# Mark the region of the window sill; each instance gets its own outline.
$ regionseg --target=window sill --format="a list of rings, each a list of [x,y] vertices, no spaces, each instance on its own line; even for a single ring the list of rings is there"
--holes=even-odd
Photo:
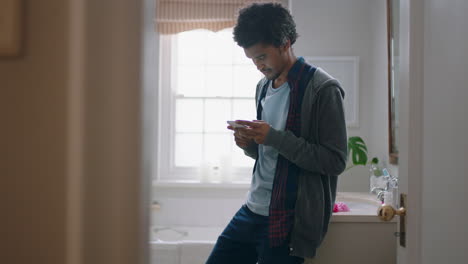
[[[181,180],[179,181],[166,181],[156,180],[152,182],[152,186],[156,188],[178,188],[201,189],[233,189],[246,190],[250,187],[250,183],[246,182],[206,182]]]

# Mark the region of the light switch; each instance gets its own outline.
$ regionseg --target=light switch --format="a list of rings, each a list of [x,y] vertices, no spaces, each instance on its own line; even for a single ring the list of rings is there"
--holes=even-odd
[[[22,16],[22,0],[0,0],[0,56],[11,56],[16,55],[20,52],[21,40]]]

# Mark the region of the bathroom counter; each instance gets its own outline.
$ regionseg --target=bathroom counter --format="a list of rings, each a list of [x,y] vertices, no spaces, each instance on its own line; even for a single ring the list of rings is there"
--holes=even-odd
[[[375,195],[369,193],[353,192],[339,192],[336,198],[336,202],[343,202],[349,207],[350,211],[348,212],[337,212],[332,214],[331,222],[373,222],[392,223],[397,221],[395,218],[388,222],[383,222],[377,215],[377,211],[381,204],[381,202],[377,199]]]

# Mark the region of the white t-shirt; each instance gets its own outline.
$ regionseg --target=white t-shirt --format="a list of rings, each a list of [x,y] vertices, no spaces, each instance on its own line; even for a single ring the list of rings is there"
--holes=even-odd
[[[274,177],[276,169],[276,165],[278,156],[278,152],[272,147],[260,144],[258,147],[258,159],[255,171],[252,180],[246,203],[249,209],[255,213],[266,216],[269,216],[269,208]],[[266,122],[273,128],[277,130],[285,130],[289,107],[290,89],[288,82],[286,82],[278,88],[272,88],[272,81],[270,81],[267,90],[266,95],[261,102],[263,108],[262,113],[262,119]]]

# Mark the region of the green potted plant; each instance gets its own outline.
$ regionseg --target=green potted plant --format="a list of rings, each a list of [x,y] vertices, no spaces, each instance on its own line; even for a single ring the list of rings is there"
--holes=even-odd
[[[397,204],[396,196],[398,198],[398,179],[390,175],[387,169],[379,165],[379,158],[373,157],[369,162],[367,146],[364,141],[360,136],[348,137],[348,157],[351,156],[350,163],[345,170],[346,171],[356,166],[365,166],[369,165],[370,174],[369,181],[369,192],[377,195],[377,197],[383,204],[385,199],[395,205]]]
[[[351,164],[346,167],[345,171],[346,171],[352,168],[360,165],[365,166],[370,165],[371,172],[376,176],[382,176],[382,170],[377,166],[380,160],[376,157],[373,157],[369,162],[368,156],[367,147],[364,141],[361,137],[358,136],[348,137],[348,157],[351,156]]]

